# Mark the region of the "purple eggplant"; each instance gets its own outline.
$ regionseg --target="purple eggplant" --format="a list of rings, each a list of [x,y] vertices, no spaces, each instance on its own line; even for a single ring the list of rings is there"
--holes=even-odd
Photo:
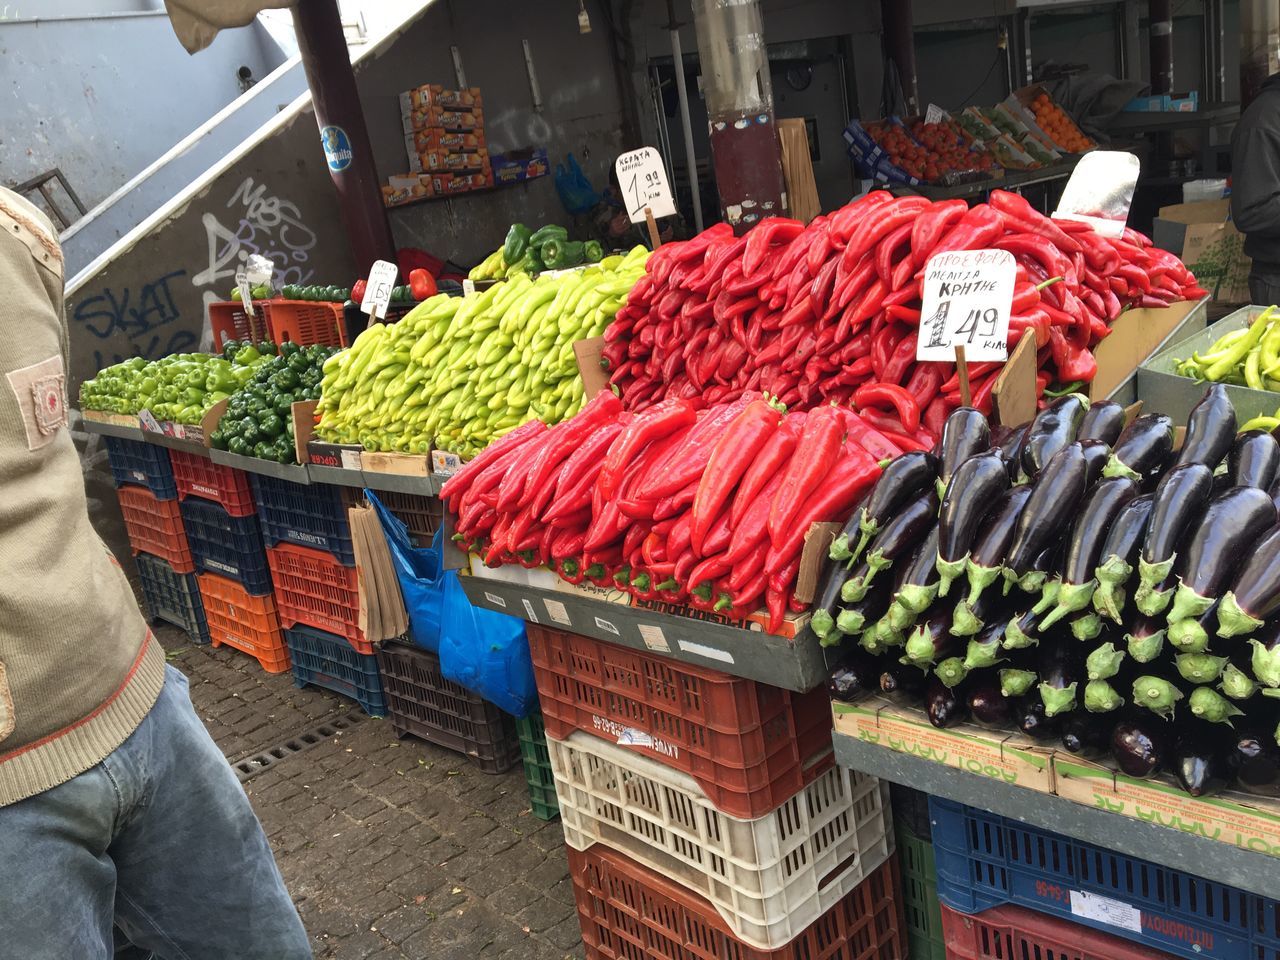
[[[1276,507],[1278,515],[1280,515],[1280,472],[1267,490],[1272,499],[1273,503]]]
[[[1006,490],[984,515],[969,552],[967,572],[970,589],[967,603],[971,608],[975,607],[984,590],[997,580],[1007,551],[1013,540],[1018,519],[1032,493],[1032,487],[1027,483]]]
[[[918,700],[924,694],[928,678],[927,674],[919,668],[911,664],[892,661],[885,665],[879,679],[880,691],[886,695],[901,700]]]
[[[939,578],[937,559],[940,525],[935,524],[918,547],[916,552],[909,562],[900,565],[899,576],[895,577],[893,598],[887,613],[890,624],[895,630],[905,631],[913,625],[918,617],[925,612],[938,595]]]
[[[1140,611],[1150,616],[1162,612],[1172,599],[1172,572],[1178,557],[1178,551],[1208,503],[1213,484],[1212,471],[1207,465],[1193,462],[1174,467],[1165,476],[1156,488],[1151,517],[1138,564],[1140,580],[1135,596],[1135,603]]]
[[[1208,722],[1179,722],[1169,764],[1181,786],[1190,796],[1198,797],[1217,792],[1225,787],[1230,774],[1227,760],[1235,739],[1231,728]]]
[[[1233,486],[1251,486],[1269,492],[1280,470],[1280,444],[1271,433],[1261,430],[1250,430],[1242,433],[1237,437],[1228,456],[1228,476]]]
[[[1127,653],[1134,662],[1146,664],[1153,661],[1161,652],[1166,635],[1166,627],[1162,618],[1138,615],[1128,629],[1125,635]]]
[[[1084,711],[1075,711],[1064,720],[1061,733],[1062,746],[1069,752],[1076,755],[1089,756],[1105,753],[1110,743],[1110,737],[1114,723],[1113,718],[1106,714],[1091,713]]]
[[[1017,616],[1010,619],[1007,624],[1001,646],[1008,650],[1018,650],[1038,645],[1041,634],[1039,628],[1039,617],[1033,609],[1027,609]]]
[[[962,662],[962,666],[965,673],[992,667],[1004,662],[1009,658],[1003,649],[1002,642],[1007,625],[1014,611],[1007,606],[999,614],[993,615],[981,632],[969,640]]]
[[[827,686],[832,701],[851,702],[877,689],[881,667],[878,659],[860,650],[853,650],[843,655],[830,674]]]
[[[1189,464],[1201,464],[1212,470],[1221,462],[1231,448],[1235,438],[1237,421],[1235,411],[1227,394],[1225,384],[1216,383],[1209,385],[1201,400],[1193,407],[1188,416],[1185,438],[1174,467]]]
[[[1186,698],[1181,683],[1174,683],[1165,677],[1152,674],[1144,674],[1134,679],[1132,687],[1132,701],[1135,706],[1144,708],[1159,716],[1169,719],[1173,717],[1177,703]]]
[[[1136,714],[1117,723],[1111,734],[1111,754],[1122,773],[1140,779],[1150,778],[1160,771],[1167,761],[1171,748],[1170,729],[1168,723],[1155,716]]]
[[[1068,538],[1062,576],[1052,596],[1057,605],[1046,616],[1040,627],[1048,628],[1067,615],[1088,607],[1097,585],[1095,577],[1113,523],[1128,504],[1139,496],[1139,486],[1135,481],[1121,476],[1101,479],[1093,488]]]
[[[1111,457],[1104,471],[1105,476],[1125,476],[1140,483],[1145,483],[1162,472],[1172,452],[1174,439],[1174,425],[1172,419],[1162,414],[1149,414],[1138,417],[1124,429],[1114,444]]]
[[[1029,421],[1016,428],[1000,442],[998,449],[1006,464],[1011,483],[1016,483],[1020,475],[1022,466],[1021,459],[1026,440],[1030,433],[1032,423]]]
[[[1255,680],[1270,689],[1280,688],[1280,618],[1266,624],[1256,632],[1249,642],[1251,653],[1250,667]]]
[[[1257,487],[1243,486],[1230,489],[1211,500],[1183,553],[1181,575],[1168,617],[1169,624],[1198,616],[1212,606],[1262,534],[1276,524],[1276,511],[1269,495]]]
[[[998,451],[989,451],[971,457],[959,466],[952,475],[940,507],[937,565],[940,578],[937,595],[946,596],[952,581],[964,571],[971,547],[989,507],[1009,486],[1008,474]]]
[[[1075,710],[1081,680],[1084,675],[1084,667],[1079,645],[1056,636],[1053,641],[1041,645],[1038,666],[1040,681],[1038,688],[1048,718]]]
[[[1154,500],[1154,494],[1146,494],[1133,499],[1116,515],[1107,534],[1094,575],[1098,585],[1093,596],[1094,607],[1100,613],[1118,623],[1126,600],[1125,586],[1134,570],[1148,528]]]
[[[1023,447],[1022,468],[1026,477],[1036,479],[1056,454],[1074,441],[1079,427],[1089,407],[1089,400],[1083,394],[1068,394],[1052,402],[1034,418]]]
[[[988,451],[991,447],[990,428],[986,417],[979,411],[970,407],[959,407],[948,415],[934,451],[938,459],[937,491],[939,498],[943,496],[954,473],[969,458]]]
[[[887,613],[893,597],[892,586],[882,578],[856,603],[842,605],[837,611],[834,623],[837,633],[831,642],[839,643],[841,637],[859,634],[864,628],[876,622]],[[827,645],[828,641],[824,639],[822,644]]]
[[[1104,400],[1093,402],[1084,416],[1077,432],[1077,440],[1096,439],[1110,446],[1114,445],[1125,426],[1126,411],[1124,406],[1114,401]]]
[[[986,623],[993,617],[1010,608],[1009,600],[1000,591],[986,591],[980,595],[975,603],[971,605],[967,600],[956,605],[952,620],[951,631],[955,636],[966,637],[974,635],[983,630]]]
[[[1224,595],[1218,607],[1218,635],[1222,637],[1240,636],[1253,632],[1280,609],[1280,527],[1275,527],[1256,545]]]
[[[903,650],[904,659],[923,669],[952,655],[960,643],[949,631],[952,604],[938,600],[923,614],[906,640]]]
[[[1014,538],[1006,557],[1003,571],[1005,578],[1027,592],[1039,591],[1045,579],[1045,572],[1032,570],[1035,559],[1060,540],[1072,521],[1085,493],[1086,460],[1079,443],[1070,443],[1054,454],[1038,476],[1026,505],[1017,521]]]
[[[931,488],[926,488],[905,504],[882,527],[870,544],[863,561],[867,573],[861,576],[856,573],[846,583],[841,596],[845,601],[855,601],[861,598],[879,571],[891,567],[895,561],[913,554],[914,550],[936,524],[938,498]]]
[[[1015,727],[1023,734],[1039,740],[1046,740],[1057,736],[1062,723],[1046,716],[1045,706],[1037,692],[1032,692],[1013,701]]]
[[[960,691],[946,685],[936,676],[929,676],[924,694],[926,713],[930,723],[937,728],[944,728],[964,720],[967,715],[967,704]]]
[[[841,532],[832,543],[829,553],[831,559],[852,566],[868,543],[894,515],[896,511],[927,489],[932,489],[938,475],[939,461],[933,454],[921,451],[913,451],[895,458],[886,466],[863,504],[855,511]],[[856,535],[857,542],[850,545]]]
[[[1237,785],[1247,792],[1269,796],[1280,796],[1280,748],[1277,744],[1274,732],[1280,715],[1276,701],[1267,699],[1249,711],[1249,715],[1237,721],[1226,758],[1227,766]]]
[[[1002,693],[998,680],[987,678],[980,681],[975,681],[968,685],[967,705],[974,721],[983,726],[995,729],[1005,729],[1010,725],[1013,715],[1011,698]]]
[[[1091,490],[1099,480],[1103,478],[1103,472],[1111,454],[1111,447],[1104,442],[1096,439],[1083,439],[1078,441],[1085,457],[1086,467],[1085,473],[1086,491]]]

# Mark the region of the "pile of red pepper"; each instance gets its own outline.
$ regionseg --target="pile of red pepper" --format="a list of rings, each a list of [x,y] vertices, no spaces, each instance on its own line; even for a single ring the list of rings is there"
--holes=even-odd
[[[650,256],[646,271],[606,332],[605,361],[628,409],[641,410],[665,398],[699,398],[712,403],[755,389],[770,394],[791,409],[807,409],[828,401],[856,405],[868,421],[905,450],[931,444],[949,412],[960,405],[960,382],[953,364],[915,361],[923,269],[930,256],[946,251],[987,248],[1010,250],[1019,265],[1009,337],[1010,347],[1032,330],[1039,352],[1038,388],[1092,381],[1096,368],[1091,348],[1110,332],[1110,324],[1128,306],[1162,306],[1204,294],[1182,262],[1132,229],[1116,240],[1101,237],[1088,224],[1047,218],[1017,194],[995,190],[987,203],[970,207],[962,200],[940,201],[876,191],[810,223],[769,217],[740,239],[721,223],[687,241],[667,244]],[[999,363],[969,364],[973,404],[988,414]]]
[[[705,406],[696,398],[669,398],[633,414],[609,391],[601,391],[577,416],[553,427],[531,420],[486,448],[443,486],[441,496],[455,518],[459,545],[482,556],[487,564],[553,565],[564,580],[619,587],[642,599],[679,603],[741,619],[765,605],[770,633],[778,631],[788,609],[804,609],[792,598],[806,534],[815,521],[843,521],[880,472],[878,462],[900,451],[852,410],[824,404],[806,413],[784,413],[753,390],[728,403]]]

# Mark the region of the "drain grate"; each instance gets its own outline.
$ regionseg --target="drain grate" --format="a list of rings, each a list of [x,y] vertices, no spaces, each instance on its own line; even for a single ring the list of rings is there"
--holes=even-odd
[[[356,709],[286,740],[282,743],[236,761],[232,765],[238,779],[242,783],[291,756],[304,751],[349,729],[367,719],[367,715]]]

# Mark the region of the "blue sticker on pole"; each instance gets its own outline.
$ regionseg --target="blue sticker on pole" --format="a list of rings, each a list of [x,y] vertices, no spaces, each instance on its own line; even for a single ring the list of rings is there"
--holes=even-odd
[[[332,172],[342,172],[350,166],[353,158],[353,154],[348,136],[343,128],[335,125],[322,127],[320,132],[323,148],[329,168]]]

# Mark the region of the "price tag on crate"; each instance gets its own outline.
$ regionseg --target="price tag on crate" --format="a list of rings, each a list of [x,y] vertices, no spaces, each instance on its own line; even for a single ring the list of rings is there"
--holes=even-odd
[[[398,273],[396,264],[383,260],[377,260],[373,265],[367,278],[365,294],[360,306],[362,312],[378,319],[385,319]]]
[[[235,278],[236,284],[241,296],[241,302],[246,313],[251,317],[256,317],[255,309],[252,299],[252,285],[245,269],[243,267],[236,269]]]
[[[1007,340],[1016,272],[1015,258],[1009,252],[1001,250],[973,250],[942,253],[931,258],[926,266],[923,288],[921,318],[916,355],[918,361],[954,361],[960,348],[966,361],[1005,361],[1008,356]]]
[[[645,147],[619,155],[615,163],[615,170],[627,207],[630,223],[646,222],[646,208],[654,218],[675,215],[676,211],[673,198],[660,155],[653,147]]]

